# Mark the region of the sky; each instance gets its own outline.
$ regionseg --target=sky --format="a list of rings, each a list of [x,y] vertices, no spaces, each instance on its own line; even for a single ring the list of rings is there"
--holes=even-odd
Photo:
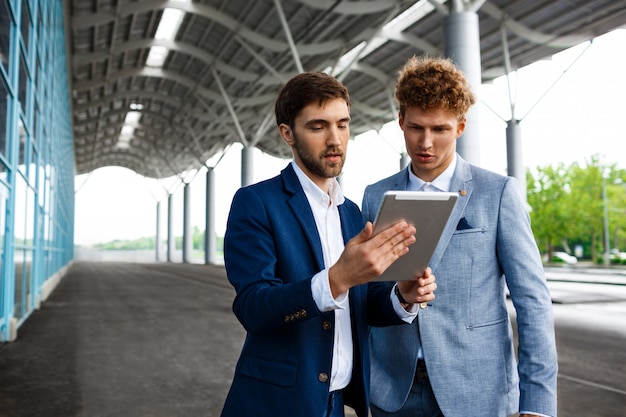
[[[583,164],[596,154],[607,164],[617,164],[619,168],[626,168],[626,130],[619,124],[625,118],[626,76],[626,29],[620,29],[523,68],[511,75],[511,96],[515,105],[515,118],[520,119],[523,165],[527,168],[577,162]],[[173,192],[174,235],[182,236],[183,186],[178,178],[159,180],[145,178],[123,167],[106,167],[75,177],[75,244],[86,246],[118,239],[132,239],[156,235],[156,203],[161,201],[160,233],[166,238],[167,194]],[[401,131],[394,120],[377,132],[373,131],[358,136],[350,141],[341,182],[345,195],[359,205],[366,185],[397,172],[400,166],[400,155],[404,148]],[[477,90],[480,132],[480,166],[506,175],[506,121],[511,118],[508,83],[504,76],[482,86]],[[232,196],[240,186],[241,170],[241,144],[233,144],[214,168],[216,192],[216,232],[223,237]],[[190,176],[191,224],[204,231],[205,187],[205,169]],[[278,159],[254,150],[254,182],[276,176],[290,161]],[[209,160],[210,167],[218,159]]]

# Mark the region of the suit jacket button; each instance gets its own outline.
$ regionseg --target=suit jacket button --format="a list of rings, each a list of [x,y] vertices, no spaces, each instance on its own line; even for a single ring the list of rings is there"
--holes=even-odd
[[[327,321],[323,321],[322,326],[323,330],[327,330],[331,329],[332,325],[332,323],[331,322],[326,320]]]
[[[322,372],[323,373],[319,373],[318,378],[319,382],[320,382],[324,383],[328,381],[328,375],[326,373]]]

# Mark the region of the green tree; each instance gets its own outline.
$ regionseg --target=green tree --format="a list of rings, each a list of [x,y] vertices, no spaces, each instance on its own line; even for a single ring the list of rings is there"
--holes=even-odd
[[[570,193],[568,182],[567,171],[562,163],[556,167],[548,166],[543,168],[539,167],[535,175],[528,171],[527,176],[527,201],[530,207],[531,224],[540,250],[548,253],[548,259],[551,259],[554,247],[562,244],[572,232],[572,227],[568,218],[568,205]]]
[[[604,201],[602,191],[606,186],[607,205],[609,216],[609,231],[613,248],[621,249],[626,241],[626,180],[626,171],[617,169],[615,165],[604,166],[598,156],[592,156],[584,166],[575,163],[567,167],[560,163],[557,167],[550,166],[537,168],[535,173],[527,172],[528,203],[531,208],[532,227],[540,250],[548,253],[550,259],[555,248],[560,248],[570,253],[572,245],[582,245],[584,252],[594,260],[603,260],[599,253],[604,253]]]

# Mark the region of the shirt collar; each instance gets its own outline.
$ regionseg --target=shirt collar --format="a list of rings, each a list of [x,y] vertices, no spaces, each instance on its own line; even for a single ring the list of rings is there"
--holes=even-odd
[[[327,194],[316,185],[302,170],[293,160],[291,164],[308,199],[312,202],[317,202],[328,207],[329,201],[338,206],[344,203],[345,198],[341,188],[335,177],[329,183],[329,193]]]
[[[434,187],[441,191],[448,192],[450,189],[451,182],[453,177],[457,162],[457,154],[455,153],[452,161],[448,167],[436,178],[430,183]],[[409,173],[408,188],[410,190],[419,190],[425,182],[414,174],[410,168],[410,163],[407,167]]]

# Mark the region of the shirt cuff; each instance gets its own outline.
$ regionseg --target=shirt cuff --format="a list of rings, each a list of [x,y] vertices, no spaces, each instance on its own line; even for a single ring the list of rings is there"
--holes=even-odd
[[[394,309],[399,318],[408,323],[412,323],[418,314],[418,304],[410,304],[409,311],[405,310],[400,303],[400,302],[394,291],[396,284],[391,288],[390,298]]]
[[[328,269],[324,269],[312,277],[311,284],[312,296],[320,312],[326,312],[338,309],[344,309],[348,307],[348,291],[339,295],[336,299],[332,297],[328,274]]]

